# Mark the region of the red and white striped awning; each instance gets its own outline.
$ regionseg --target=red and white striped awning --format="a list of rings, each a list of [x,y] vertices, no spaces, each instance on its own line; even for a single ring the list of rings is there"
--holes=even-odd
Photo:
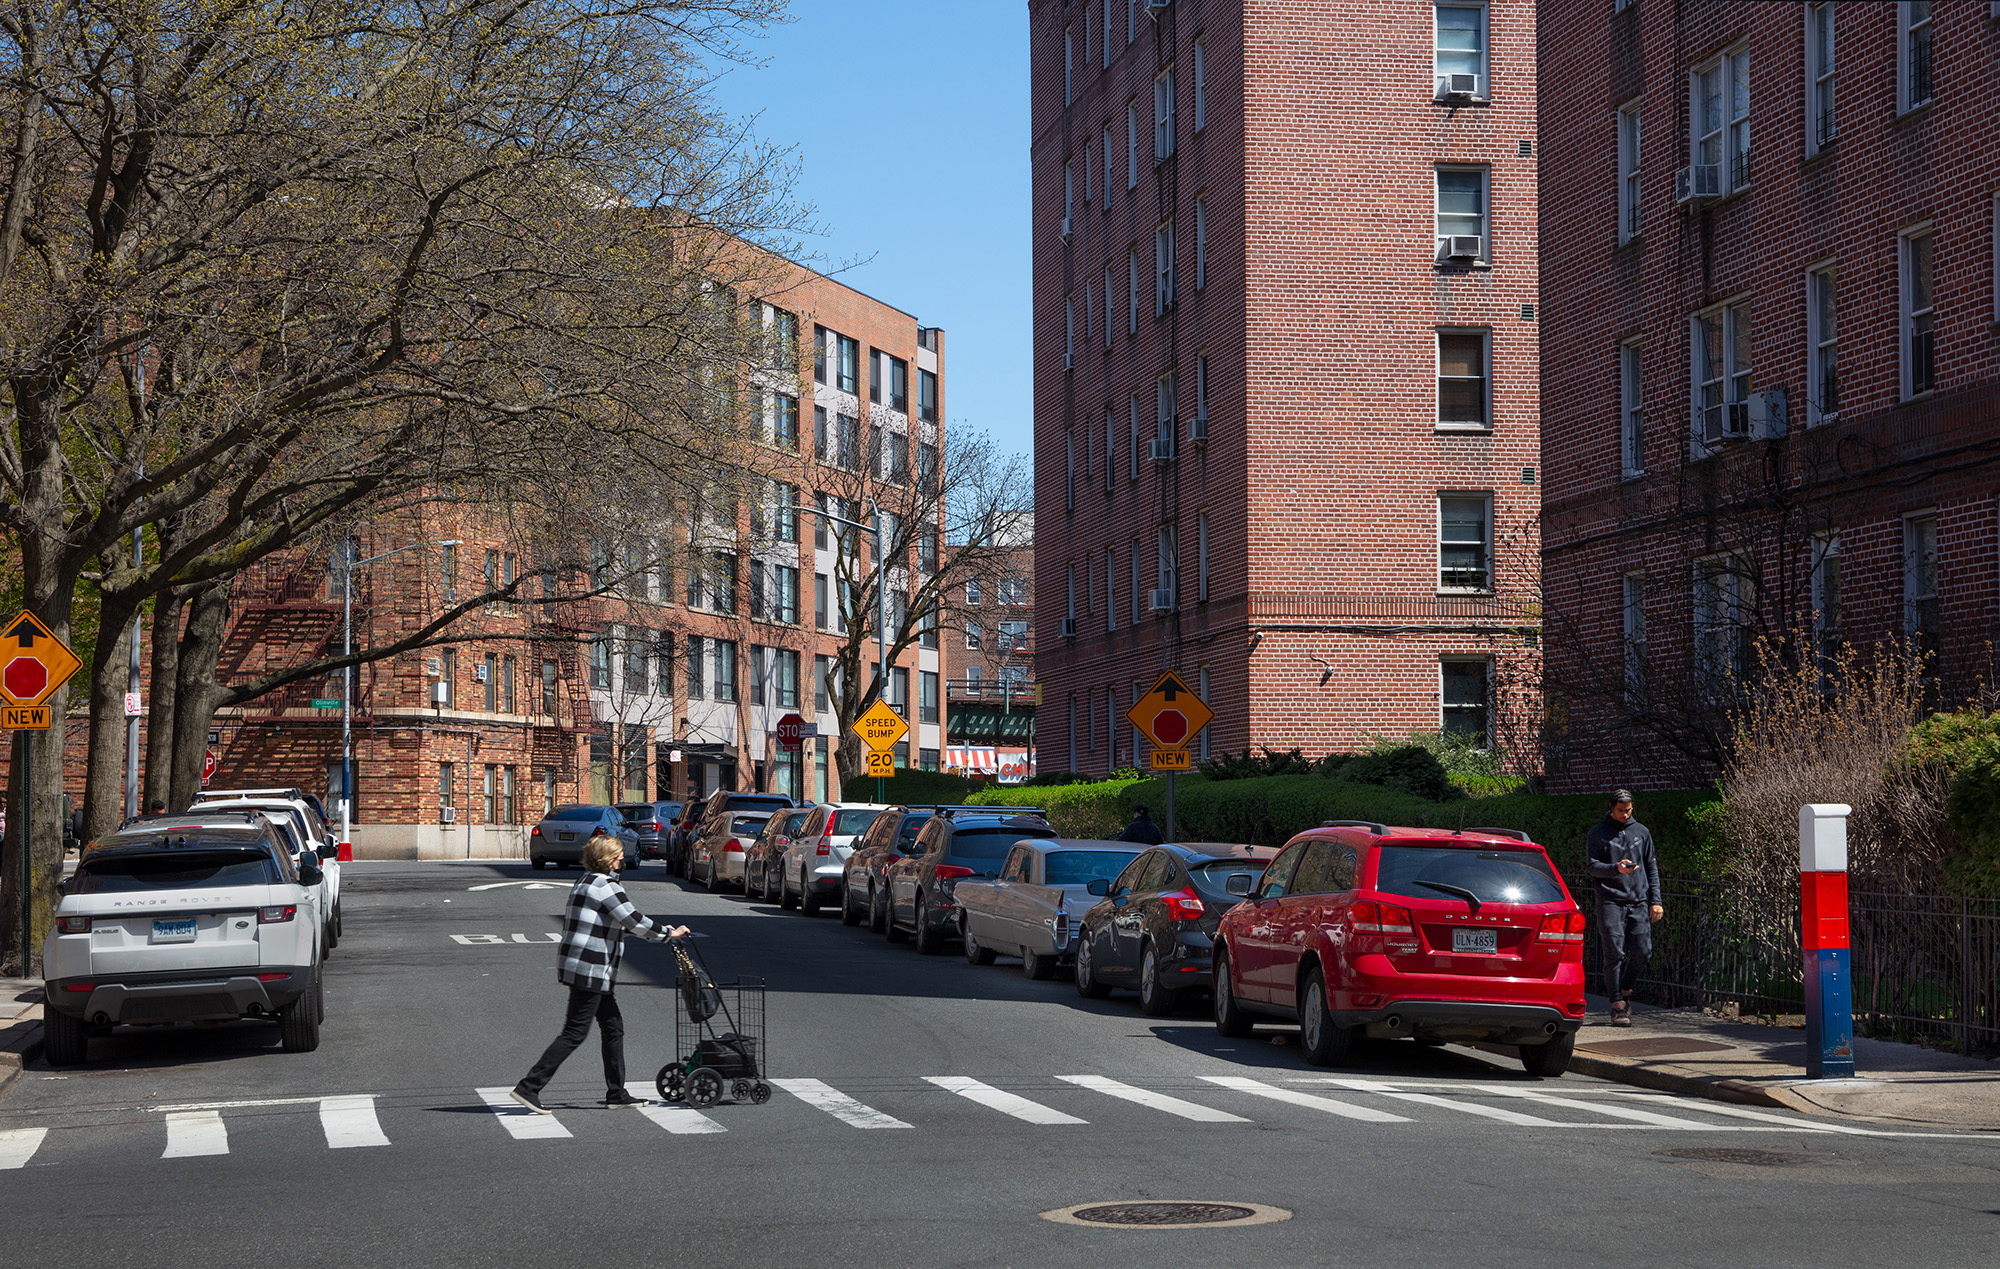
[[[1031,751],[973,747],[945,749],[944,760],[947,769],[961,769],[967,774],[998,775],[1004,762],[1016,765],[1026,763],[1026,775],[1034,775],[1034,756]]]

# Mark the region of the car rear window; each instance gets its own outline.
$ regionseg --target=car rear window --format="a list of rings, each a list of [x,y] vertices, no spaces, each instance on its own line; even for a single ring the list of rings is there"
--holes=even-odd
[[[949,853],[957,857],[987,859],[1003,858],[1015,843],[1025,840],[1046,839],[1057,836],[1053,831],[1042,833],[1011,828],[971,829],[955,830]]]
[[[619,805],[617,809],[627,822],[651,822],[655,817],[655,808],[650,804],[638,804],[634,805]]]
[[[1099,878],[1110,879],[1128,864],[1137,852],[1075,850],[1051,852],[1045,856],[1045,884],[1052,885],[1084,884]]]
[[[217,849],[179,849],[154,853],[122,854],[82,862],[66,892],[73,895],[115,893],[203,887],[279,884],[284,880],[269,852],[259,849],[226,847]]]
[[[1462,898],[1458,890],[1470,891],[1480,902],[1539,904],[1565,901],[1565,896],[1545,856],[1540,851],[1384,845],[1379,848],[1376,890],[1414,898]]]
[[[1228,879],[1233,875],[1249,876],[1253,890],[1268,864],[1268,860],[1238,860],[1217,860],[1190,865],[1190,875],[1200,889],[1227,896]]]
[[[601,820],[603,813],[602,808],[589,806],[578,806],[559,810],[546,817],[551,820],[566,821],[592,821]]]
[[[875,809],[843,809],[835,813],[832,832],[837,835],[852,835],[864,832],[880,812]]]
[[[754,814],[737,814],[733,816],[730,828],[731,834],[754,834],[760,832],[770,817],[768,813],[756,813]]]
[[[790,808],[793,805],[789,799],[781,796],[751,796],[731,796],[726,804],[729,809],[752,809],[770,811]]]

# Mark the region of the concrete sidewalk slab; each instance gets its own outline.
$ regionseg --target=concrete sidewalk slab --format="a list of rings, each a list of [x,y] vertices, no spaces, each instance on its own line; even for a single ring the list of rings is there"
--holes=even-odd
[[[0,1095],[4,1093],[20,1076],[24,1064],[38,1055],[42,1045],[42,981],[38,979],[0,978]]]

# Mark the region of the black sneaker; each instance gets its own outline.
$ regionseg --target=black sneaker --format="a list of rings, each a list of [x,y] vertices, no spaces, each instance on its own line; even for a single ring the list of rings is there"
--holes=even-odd
[[[519,1085],[511,1090],[511,1096],[513,1100],[537,1114],[552,1114],[550,1110],[544,1107],[537,1094],[527,1091]]]
[[[634,1096],[624,1089],[619,1089],[608,1092],[601,1104],[607,1108],[627,1106],[643,1106],[649,1104],[647,1099]]]

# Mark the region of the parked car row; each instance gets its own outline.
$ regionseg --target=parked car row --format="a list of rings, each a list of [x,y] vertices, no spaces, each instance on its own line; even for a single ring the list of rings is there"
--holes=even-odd
[[[974,966],[1015,955],[1030,978],[1049,978],[1067,964],[1080,997],[1102,998],[1115,988],[1131,989],[1148,1015],[1167,1015],[1207,991],[1218,1033],[1240,1037],[1262,1022],[1297,1025],[1307,1060],[1324,1065],[1344,1063],[1360,1038],[1511,1044],[1530,1074],[1555,1077],[1567,1070],[1584,1013],[1582,954],[1585,918],[1541,847],[1514,830],[1412,828],[1333,820],[1276,848],[1210,843],[1140,844],[1062,838],[1039,811],[831,803],[734,817],[707,850],[704,878],[809,914],[837,902],[843,920],[936,955],[956,941]]]

